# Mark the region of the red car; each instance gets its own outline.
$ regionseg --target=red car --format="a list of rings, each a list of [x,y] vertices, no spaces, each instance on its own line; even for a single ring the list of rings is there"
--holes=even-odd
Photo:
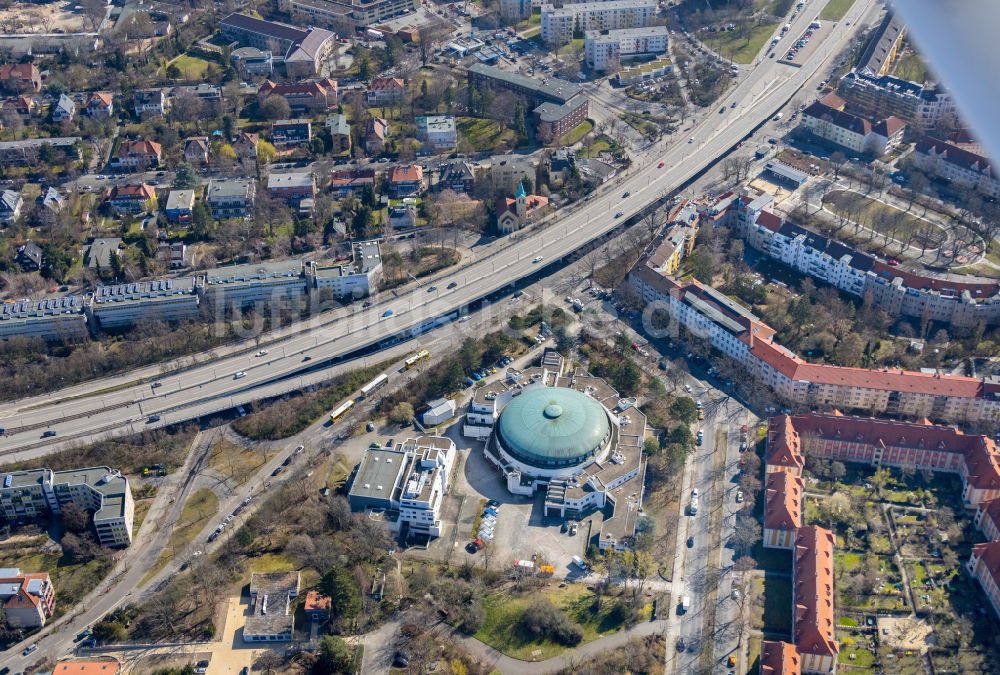
[[[662,161],[660,161],[658,165],[658,168],[663,168],[665,165],[666,164]]]
[[[632,349],[638,351],[639,349],[639,347],[636,342],[635,344],[634,341],[631,345]]]
[[[888,265],[894,267],[899,265],[900,263],[898,260],[894,259],[889,259],[887,262]]]

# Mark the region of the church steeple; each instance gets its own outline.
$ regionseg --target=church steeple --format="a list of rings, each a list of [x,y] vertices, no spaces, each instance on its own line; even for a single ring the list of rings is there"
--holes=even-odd
[[[522,182],[519,181],[518,188],[515,199],[516,199],[516,210],[518,218],[522,220],[526,217],[526,209],[527,195]]]

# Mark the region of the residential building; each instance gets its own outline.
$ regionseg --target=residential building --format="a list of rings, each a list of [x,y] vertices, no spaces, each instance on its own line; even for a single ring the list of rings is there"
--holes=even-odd
[[[538,195],[528,195],[520,183],[514,198],[499,198],[497,205],[497,226],[499,231],[504,234],[509,234],[520,229],[543,213],[548,205],[548,198]]]
[[[391,206],[388,209],[389,225],[395,229],[407,229],[417,226],[417,211],[414,205],[405,203]]]
[[[154,186],[144,183],[126,184],[116,185],[110,190],[109,203],[112,209],[117,213],[129,213],[133,215],[152,211],[156,205],[156,196]]]
[[[401,164],[391,168],[387,179],[389,194],[393,197],[398,198],[416,196],[422,193],[425,187],[422,167],[417,164]]]
[[[98,661],[89,658],[77,660],[75,659],[62,661],[56,664],[52,671],[52,675],[117,675],[120,670],[120,666],[118,662],[114,660]]]
[[[40,194],[36,199],[36,204],[45,208],[53,213],[57,213],[61,211],[65,204],[65,197],[55,188],[51,186],[45,186],[42,190]]]
[[[580,95],[562,104],[547,102],[541,104],[532,112],[538,137],[542,142],[548,143],[556,141],[585,121],[589,112],[589,101],[587,97]]]
[[[338,154],[349,152],[352,146],[351,132],[351,128],[346,115],[337,113],[329,116],[325,123],[331,138],[332,150],[333,154]]]
[[[759,675],[801,675],[801,661],[795,645],[781,641],[772,641],[764,640],[761,645],[760,666]]]
[[[439,168],[439,176],[436,184],[438,189],[450,189],[456,192],[472,193],[475,185],[475,171],[471,164],[463,160],[443,163]],[[534,175],[534,168],[531,166],[531,174]]]
[[[357,299],[369,296],[377,289],[383,277],[382,260],[378,241],[359,241],[352,244],[352,260],[345,262],[337,262],[331,263],[311,261],[306,268],[307,281],[309,288],[322,294],[328,292],[331,298],[344,299]]]
[[[64,93],[59,96],[58,101],[51,107],[51,115],[52,121],[58,123],[66,121],[70,121],[74,119],[76,114],[76,105],[72,98]]]
[[[160,242],[157,246],[157,259],[166,264],[170,270],[182,269],[187,266],[186,251],[186,245],[182,242]]]
[[[916,144],[912,159],[915,166],[931,174],[964,187],[971,188],[992,199],[1000,198],[1000,182],[990,160],[984,156],[937,138],[926,136]]]
[[[134,505],[127,477],[105,465],[87,468],[59,471],[43,468],[11,472],[5,475],[0,493],[0,511],[9,522],[16,523],[25,522],[51,513],[60,516],[63,507],[71,503],[82,509],[93,513],[93,520],[99,543],[103,546],[128,546],[132,540]]]
[[[584,44],[585,59],[588,67],[597,72],[605,72],[619,68],[623,61],[646,56],[662,54],[668,50],[668,30],[666,26],[645,26],[645,27],[598,31],[594,30],[585,31]]]
[[[822,527],[809,526],[798,528],[793,554],[792,577],[792,608],[793,640],[801,661],[801,673],[835,673],[840,645],[836,639],[834,617],[833,532]]]
[[[995,424],[1000,418],[1000,384],[971,377],[887,369],[873,370],[808,363],[774,341],[775,331],[744,307],[712,288],[695,281],[680,282],[648,266],[647,258],[636,265],[628,275],[632,291],[647,304],[655,302],[685,331],[706,341],[723,354],[743,365],[748,376],[757,378],[787,403],[816,409],[835,408],[956,422]]]
[[[779,548],[791,550],[794,546],[797,531],[802,525],[802,516],[804,483],[801,477],[793,473],[780,471],[776,471],[767,474],[765,485],[765,500],[763,534],[763,546],[770,548]]]
[[[222,100],[222,86],[206,83],[199,84],[190,86],[180,86],[173,88],[171,96],[176,97],[182,94],[189,94],[201,100],[206,104],[215,104]]]
[[[372,118],[367,121],[364,134],[365,148],[369,155],[375,155],[379,154],[384,150],[386,139],[389,133],[389,126],[387,121],[381,118]]]
[[[13,224],[20,216],[24,200],[19,191],[11,189],[5,189],[0,194],[0,224],[5,225]]]
[[[44,259],[42,249],[36,244],[29,240],[18,248],[14,261],[26,272],[37,271],[41,269]]]
[[[417,126],[418,138],[436,151],[454,148],[457,144],[457,135],[454,115],[436,115],[434,116],[416,116],[415,121]]]
[[[300,112],[319,112],[328,110],[337,106],[338,102],[338,86],[336,81],[328,78],[306,81],[290,84],[278,84],[268,79],[259,87],[257,96],[258,104],[262,104],[269,97],[275,95],[281,96],[286,99],[293,111]]]
[[[3,619],[10,628],[39,628],[44,626],[47,620],[53,616],[55,609],[55,592],[48,573],[22,573],[20,568],[0,568],[0,605],[3,609]]]
[[[979,583],[996,614],[1000,617],[1000,541],[994,540],[974,545],[967,566],[968,571]]]
[[[20,95],[8,98],[4,100],[0,111],[4,115],[17,115],[25,122],[31,119],[39,109],[39,105],[35,99],[28,95]]]
[[[569,43],[573,38],[574,34],[582,32],[640,28],[650,26],[657,15],[658,7],[655,0],[610,0],[603,2],[585,2],[566,4],[558,8],[551,4],[541,4],[541,36],[546,45],[561,45]]]
[[[272,123],[271,132],[271,141],[274,146],[281,148],[309,144],[312,139],[311,122],[307,119],[292,119],[290,120],[279,120]]]
[[[456,410],[456,402],[451,399],[442,399],[431,400],[428,404],[428,409],[421,414],[422,424],[426,427],[432,427],[442,423],[454,417]]]
[[[881,157],[891,148],[901,143],[905,126],[904,120],[891,116],[875,123],[816,100],[802,112],[801,126],[817,137],[856,153]]]
[[[17,94],[40,92],[42,83],[39,69],[33,63],[22,63],[20,64],[0,64],[0,89],[8,93]]]
[[[367,3],[360,0],[279,0],[279,8],[290,15],[293,20],[312,25],[322,26],[343,35],[353,34],[357,29],[373,26],[413,11],[417,6],[416,0],[373,0]]]
[[[374,189],[375,169],[353,169],[351,170],[340,170],[331,172],[330,189],[333,195],[341,198],[351,195],[358,196],[366,189]]]
[[[210,209],[213,217],[217,220],[222,220],[234,218],[246,218],[251,217],[255,201],[256,183],[253,179],[215,179],[210,182],[206,191],[206,202]]]
[[[108,270],[112,263],[112,259],[119,256],[122,245],[122,239],[115,237],[100,237],[95,239],[85,248],[84,258],[85,264],[91,268]]]
[[[501,0],[500,5],[500,14],[504,19],[516,21],[527,19],[531,16],[533,5],[532,0]]]
[[[134,108],[135,116],[140,119],[147,115],[159,117],[164,117],[168,110],[168,100],[163,89],[153,89],[149,90],[137,90],[134,94]]]
[[[449,438],[433,436],[423,436],[408,439],[394,446],[367,450],[352,478],[348,497],[353,510],[398,511],[398,518],[391,524],[398,529],[407,527],[409,532],[426,537],[439,537],[442,532],[441,510],[444,497],[448,492],[450,474],[457,452],[454,442]]]
[[[0,304],[0,340],[7,340],[13,337],[36,337],[53,342],[70,342],[83,339],[88,335],[85,311],[86,300],[80,295],[34,301],[19,301]],[[38,260],[41,261],[41,250],[38,248]]]
[[[99,286],[95,289],[89,312],[100,329],[108,330],[129,327],[141,322],[157,321],[168,322],[179,321],[196,317],[199,313],[199,299],[193,277],[178,277],[173,279],[148,281],[108,286]]]
[[[855,70],[844,76],[839,82],[837,92],[850,106],[869,118],[878,119],[894,116],[919,129],[931,129],[946,121],[958,118],[955,100],[942,85],[920,84],[888,75],[874,76]]]
[[[1000,539],[1000,498],[981,500],[977,507],[974,522],[976,526],[989,541]]]
[[[0,163],[15,166],[37,166],[39,162],[39,151],[45,145],[57,151],[62,157],[75,160],[78,156],[78,146],[83,140],[79,137],[59,137],[57,138],[41,138],[12,141],[0,142]]]
[[[169,222],[183,224],[189,223],[191,219],[195,200],[195,194],[194,190],[173,190],[169,193],[165,208],[165,214]]]
[[[330,596],[324,595],[315,590],[311,590],[307,592],[305,601],[303,605],[303,610],[307,617],[314,623],[324,621],[330,617],[332,602]]]
[[[647,266],[661,274],[670,275],[676,274],[683,259],[689,255],[693,250],[700,223],[700,215],[695,205],[687,200],[682,200],[668,213],[668,226],[664,228],[649,256]]]
[[[401,104],[405,96],[405,81],[401,78],[387,77],[373,79],[366,92],[366,99],[369,106],[389,106]]]
[[[246,132],[241,132],[231,144],[238,157],[243,160],[251,160],[256,161],[257,157],[257,149],[259,138],[257,134]]]
[[[877,77],[886,75],[889,71],[898,54],[906,32],[905,23],[891,9],[886,12],[879,26],[872,34],[859,61],[858,71]]]
[[[250,642],[287,642],[293,639],[295,610],[293,599],[298,596],[300,588],[300,577],[299,572],[252,573],[249,590],[252,612],[246,619],[243,630],[243,640]]]
[[[989,436],[965,434],[954,427],[932,424],[926,420],[919,422],[908,422],[886,419],[846,416],[835,412],[785,415],[770,418],[768,430],[767,472],[784,471],[799,475],[806,456],[845,462],[858,462],[877,467],[895,467],[957,474],[962,483],[962,500],[970,509],[1000,496],[1000,453],[995,442]]]
[[[515,191],[520,183],[526,180],[535,183],[537,170],[537,158],[527,155],[497,155],[492,157],[490,165],[490,176],[496,190],[510,193]]]
[[[216,308],[244,307],[262,301],[300,300],[306,292],[306,282],[304,278],[302,261],[298,260],[282,261],[253,263],[217,268],[206,270],[200,278],[198,288],[204,299]]]
[[[162,158],[162,148],[160,144],[154,141],[144,140],[126,140],[120,142],[114,157],[111,159],[110,166],[113,170],[129,172],[135,172],[146,171],[159,166]]]
[[[273,52],[252,47],[240,47],[232,51],[231,60],[239,73],[245,78],[264,77],[269,77],[273,74],[274,66]]]
[[[540,134],[547,140],[554,140],[586,119],[588,112],[588,99],[579,85],[554,77],[548,80],[538,80],[494,67],[478,63],[468,67],[468,79],[470,87],[484,87],[495,90],[509,91],[525,98],[532,109],[532,117]]]
[[[196,136],[185,139],[183,154],[185,161],[195,166],[206,166],[209,161],[209,153],[210,149],[208,136]]]
[[[288,77],[313,77],[322,70],[326,61],[335,48],[335,35],[327,30],[312,27],[305,29],[298,28],[285,24],[258,19],[244,14],[233,13],[220,22],[220,31],[225,38],[233,40],[243,46],[254,47],[262,51],[272,51],[275,60],[282,60]]]
[[[285,201],[294,207],[298,206],[302,200],[314,198],[316,193],[315,179],[311,172],[301,172],[299,173],[275,173],[269,175],[267,185],[270,196]]]
[[[82,113],[89,116],[99,118],[108,118],[112,117],[114,113],[113,94],[109,92],[93,92],[88,95],[83,108]]]
[[[991,326],[1000,322],[1000,284],[927,276],[915,271],[908,270],[782,219],[770,210],[774,198],[765,194],[755,198],[743,194],[727,208],[724,223],[745,239],[748,245],[781,263],[861,299],[893,316],[903,316],[971,328],[981,322]]]

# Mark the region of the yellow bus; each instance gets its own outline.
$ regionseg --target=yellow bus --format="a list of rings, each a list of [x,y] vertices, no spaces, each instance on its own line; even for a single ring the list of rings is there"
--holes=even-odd
[[[429,358],[430,354],[428,350],[424,349],[411,356],[404,361],[404,367],[408,370],[416,366],[422,360]]]
[[[355,404],[355,400],[351,399],[343,403],[331,412],[330,417],[331,424],[336,422],[341,417],[349,411]]]

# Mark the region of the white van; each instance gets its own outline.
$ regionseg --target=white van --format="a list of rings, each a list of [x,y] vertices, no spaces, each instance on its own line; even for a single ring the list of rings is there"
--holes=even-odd
[[[682,613],[688,611],[690,606],[690,597],[687,595],[683,595],[681,599],[680,609]]]
[[[574,555],[572,558],[572,562],[580,569],[585,572],[589,570],[587,565],[581,557]]]

